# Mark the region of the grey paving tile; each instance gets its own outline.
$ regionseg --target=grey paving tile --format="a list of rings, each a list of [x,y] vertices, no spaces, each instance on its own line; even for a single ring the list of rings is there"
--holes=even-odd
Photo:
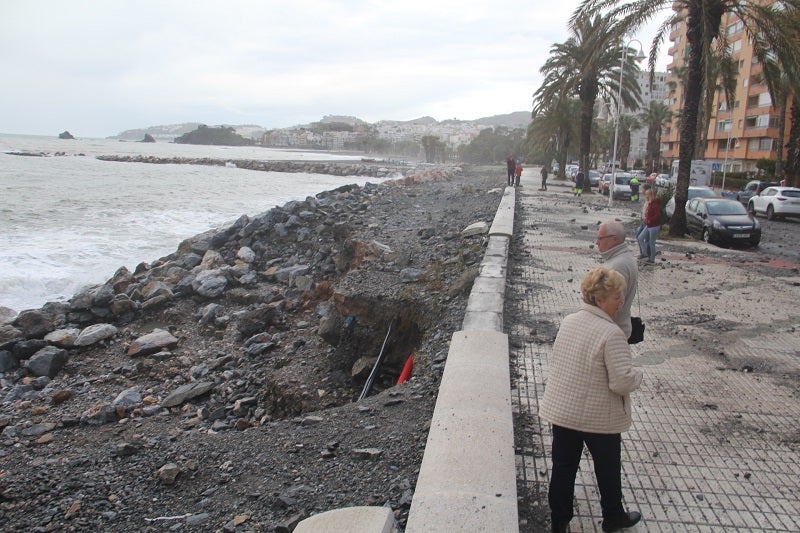
[[[634,424],[623,437],[623,484],[626,504],[643,512],[644,520],[634,531],[718,532],[723,531],[800,531],[800,434],[797,429],[800,418],[800,342],[792,327],[800,323],[800,289],[790,282],[776,284],[782,273],[768,279],[755,274],[733,251],[728,261],[703,252],[704,243],[664,243],[658,266],[640,271],[640,293],[643,315],[648,326],[645,342],[634,347],[635,362],[645,370],[643,388],[634,394]],[[608,209],[585,198],[586,212],[571,199],[554,194],[520,194],[515,223],[522,233],[512,241],[512,258],[520,247],[527,252],[520,261],[510,260],[507,291],[515,291],[514,308],[505,310],[507,332],[512,342],[513,400],[517,411],[536,429],[527,436],[532,445],[521,447],[520,482],[537,486],[545,499],[537,504],[546,508],[546,488],[549,479],[550,429],[538,419],[538,402],[546,385],[551,345],[561,319],[579,306],[579,285],[584,273],[597,264],[597,254],[591,247],[598,222],[612,217],[629,221],[630,209]],[[600,531],[599,501],[590,460],[584,456],[576,483],[575,516],[570,531]],[[785,279],[797,279],[790,272]]]

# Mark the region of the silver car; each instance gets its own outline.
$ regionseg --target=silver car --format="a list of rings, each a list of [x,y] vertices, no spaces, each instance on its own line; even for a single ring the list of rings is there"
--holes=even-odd
[[[714,190],[708,187],[698,186],[688,186],[687,204],[691,200],[698,197],[705,197],[709,198],[718,196],[717,195]],[[666,216],[668,220],[673,216],[675,208],[675,197],[674,193],[664,208]]]

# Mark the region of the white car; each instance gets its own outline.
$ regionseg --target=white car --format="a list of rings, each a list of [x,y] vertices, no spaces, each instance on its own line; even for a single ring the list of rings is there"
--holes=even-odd
[[[699,197],[716,197],[717,195],[712,188],[701,186],[689,186],[687,194],[687,203],[694,198]],[[675,197],[674,193],[664,208],[667,219],[669,219],[673,216],[675,208]]]
[[[672,186],[669,174],[658,174],[655,181],[656,186],[660,188],[668,188]]]
[[[772,186],[767,188],[758,195],[752,196],[748,202],[748,211],[753,215],[764,213],[769,220],[791,216],[800,217],[800,188]]]
[[[567,179],[569,179],[574,180],[579,168],[579,166],[575,164],[568,164],[566,165],[565,166],[565,175]]]
[[[629,200],[631,196],[631,189],[629,183],[634,176],[632,173],[622,172],[617,172],[614,181],[612,194],[614,199],[624,198]]]

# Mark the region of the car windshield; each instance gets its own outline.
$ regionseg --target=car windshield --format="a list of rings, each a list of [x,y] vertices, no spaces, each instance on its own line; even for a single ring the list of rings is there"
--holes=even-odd
[[[746,215],[747,213],[746,209],[740,202],[733,200],[721,200],[717,201],[706,201],[705,203],[709,214],[714,215]]]
[[[713,190],[709,189],[688,189],[688,199],[692,199],[698,197],[712,197],[716,196]]]
[[[615,184],[620,185],[628,185],[632,177],[628,176],[621,176],[617,175],[616,178]]]

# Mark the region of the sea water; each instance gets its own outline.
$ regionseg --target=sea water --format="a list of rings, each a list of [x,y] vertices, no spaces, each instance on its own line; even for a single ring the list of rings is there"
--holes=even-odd
[[[229,147],[120,142],[106,139],[61,140],[56,138],[0,134],[0,306],[16,311],[39,308],[48,301],[65,301],[85,286],[106,282],[121,265],[133,270],[138,263],[152,261],[174,252],[181,241],[210,229],[224,227],[245,214],[251,217],[292,200],[297,200],[350,183],[360,184],[382,181],[376,178],[251,171],[232,167],[111,162],[96,159],[96,155],[145,155],[164,157],[308,161],[354,159],[359,157],[326,153],[275,150],[258,147]],[[66,155],[39,157],[11,155],[7,152],[62,153]]]

